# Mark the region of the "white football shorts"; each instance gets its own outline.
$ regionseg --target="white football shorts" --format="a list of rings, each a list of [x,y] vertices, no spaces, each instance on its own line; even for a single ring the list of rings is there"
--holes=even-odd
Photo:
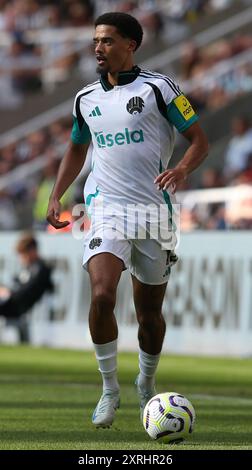
[[[111,234],[111,228],[107,228],[103,225],[95,230],[89,230],[84,241],[84,247],[83,266],[88,272],[88,261],[94,256],[101,253],[111,253],[123,261],[125,269],[129,269],[130,273],[143,283],[153,285],[160,285],[167,282],[170,275],[171,267],[178,259],[172,250],[163,250],[158,240],[152,239],[124,239],[121,237],[116,237],[114,232]]]

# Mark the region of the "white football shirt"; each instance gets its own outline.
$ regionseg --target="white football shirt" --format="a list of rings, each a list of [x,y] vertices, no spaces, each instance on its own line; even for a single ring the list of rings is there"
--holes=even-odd
[[[173,152],[175,139],[174,126],[182,133],[198,119],[189,102],[172,79],[159,73],[143,70],[136,66],[131,71],[119,73],[118,86],[112,86],[104,76],[98,81],[86,86],[77,94],[74,102],[72,140],[76,143],[86,143],[92,140],[92,170],[87,180],[85,188],[85,199],[87,205],[92,197],[101,196],[109,203],[132,204],[162,204],[171,202],[168,191],[159,191],[154,183],[155,178],[166,169]]]

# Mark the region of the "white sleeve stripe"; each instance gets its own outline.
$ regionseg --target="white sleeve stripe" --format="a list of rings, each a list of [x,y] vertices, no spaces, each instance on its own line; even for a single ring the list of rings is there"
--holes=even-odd
[[[181,91],[177,85],[170,79],[168,77],[156,74],[157,75],[148,72],[144,72],[144,74],[142,73],[139,74],[147,78],[152,78],[161,79],[165,81],[167,83],[177,96],[179,96],[181,93]]]
[[[153,73],[145,70],[140,73],[140,76],[148,77],[153,78],[162,79],[167,83],[177,96],[178,96],[182,93],[181,92],[180,88],[176,85],[174,81],[168,77],[157,73]]]
[[[86,91],[87,91],[92,88],[96,89],[100,83],[100,81],[97,81],[91,84],[87,85],[80,90],[77,94],[76,97],[80,94]]]

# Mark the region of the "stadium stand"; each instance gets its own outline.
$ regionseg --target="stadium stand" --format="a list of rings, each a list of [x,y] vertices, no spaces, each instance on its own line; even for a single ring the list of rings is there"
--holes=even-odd
[[[220,10],[226,9],[234,4],[233,0],[218,2],[212,0],[184,1],[176,2],[176,8],[174,2],[153,0],[123,1],[92,1],[64,0],[60,2],[37,0],[16,0],[8,1],[2,0],[0,7],[0,40],[2,47],[0,55],[1,70],[0,91],[0,107],[5,108],[15,108],[21,105],[25,96],[37,92],[49,92],[55,90],[56,86],[68,80],[72,77],[73,72],[84,74],[84,79],[89,80],[89,75],[94,73],[93,62],[90,58],[90,36],[94,17],[107,10],[118,10],[132,13],[140,20],[144,27],[148,54],[156,51],[155,42],[158,48],[163,48],[172,43],[190,36],[201,18],[212,16]],[[85,59],[81,58],[85,52]]]
[[[231,20],[237,16],[237,2],[221,0],[187,2],[175,2],[137,1],[78,2],[74,1],[55,2],[30,0],[1,2],[0,31],[2,41],[5,45],[1,63],[5,70],[5,60],[15,57],[15,64],[21,58],[29,72],[19,69],[12,77],[12,93],[6,94],[0,81],[0,96],[10,96],[13,108],[22,102],[21,95],[33,91],[32,98],[27,97],[27,106],[33,113],[37,103],[48,100],[36,93],[62,81],[66,83],[47,96],[49,100],[59,91],[58,99],[64,102],[66,86],[70,97],[80,88],[81,79],[71,75],[73,68],[86,73],[86,78],[94,76],[93,64],[88,72],[89,62],[88,55],[89,43],[80,49],[68,45],[59,51],[55,46],[55,55],[47,58],[53,65],[47,69],[47,78],[41,72],[40,62],[44,57],[46,48],[27,42],[27,30],[37,34],[48,28],[60,35],[60,31],[67,32],[67,28],[76,31],[83,30],[89,33],[94,16],[110,8],[134,13],[143,23],[147,32],[148,47],[158,35],[167,40],[167,30],[172,23],[177,27],[182,24],[183,33],[179,39],[188,38],[182,45],[181,52],[166,69],[175,73],[184,90],[201,116],[212,146],[211,157],[197,174],[190,179],[182,190],[218,188],[242,184],[252,184],[250,150],[252,136],[251,123],[247,117],[249,110],[248,98],[252,91],[252,64],[251,60],[252,36],[245,26],[250,22],[247,14],[247,22],[243,20],[243,26],[227,33],[209,42],[196,42],[194,32],[203,18],[212,27],[211,18],[216,18],[217,14],[234,10]],[[70,106],[69,117],[55,120],[30,132],[25,132],[22,138],[11,140],[0,148],[0,230],[19,229],[32,227],[46,229],[43,217],[53,179],[71,130]],[[189,210],[185,208],[182,214],[182,229],[195,228],[239,228],[238,220],[226,221],[224,204],[220,202],[208,205],[207,210],[196,206]],[[66,207],[82,200],[82,187],[86,174],[85,170],[71,194],[66,198]],[[178,136],[173,164],[182,152],[184,141]],[[243,153],[242,164],[236,169],[232,156],[238,150]],[[239,5],[246,13],[249,2],[239,1]],[[236,124],[230,122],[235,108]],[[27,167],[31,170],[30,178],[25,177]],[[241,121],[246,122],[245,129],[241,130]],[[49,50],[56,36],[51,36]],[[1,106],[6,106],[6,101],[1,99]],[[249,217],[244,225],[252,223]],[[4,41],[8,35],[9,42]]]

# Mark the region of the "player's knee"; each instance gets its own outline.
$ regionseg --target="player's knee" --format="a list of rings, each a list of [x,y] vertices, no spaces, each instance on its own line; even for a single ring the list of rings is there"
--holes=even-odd
[[[152,312],[148,312],[146,315],[146,312],[138,312],[137,316],[138,322],[141,327],[145,329],[150,330],[158,329],[160,326],[165,327],[165,322],[163,316],[161,312],[153,311]]]
[[[101,287],[94,289],[92,297],[92,307],[98,312],[105,312],[103,311],[113,312],[113,310],[115,306],[115,293],[109,289],[101,286]]]

